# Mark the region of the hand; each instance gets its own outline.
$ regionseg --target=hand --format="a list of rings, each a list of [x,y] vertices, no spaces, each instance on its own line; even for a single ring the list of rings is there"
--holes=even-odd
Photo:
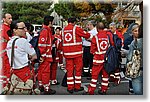
[[[41,56],[39,61],[40,63],[44,62],[44,60]]]

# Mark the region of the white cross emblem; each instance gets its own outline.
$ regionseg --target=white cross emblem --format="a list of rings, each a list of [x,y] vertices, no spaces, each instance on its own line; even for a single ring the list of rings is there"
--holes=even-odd
[[[100,48],[103,50],[105,50],[107,48],[108,44],[106,41],[102,41],[100,44]]]
[[[71,42],[72,37],[73,36],[69,33],[68,32],[65,36],[65,41],[69,42],[70,40]]]

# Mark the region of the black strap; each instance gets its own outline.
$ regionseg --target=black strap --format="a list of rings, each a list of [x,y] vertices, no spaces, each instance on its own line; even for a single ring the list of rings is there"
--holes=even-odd
[[[111,37],[107,34],[110,46],[112,46],[110,38]]]
[[[13,66],[14,58],[14,49],[15,43],[18,38],[17,38],[13,41],[12,45],[11,58],[11,68]]]

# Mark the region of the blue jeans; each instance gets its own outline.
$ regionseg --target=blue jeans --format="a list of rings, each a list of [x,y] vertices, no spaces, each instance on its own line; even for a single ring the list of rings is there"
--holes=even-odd
[[[133,90],[136,96],[137,95],[142,95],[143,93],[143,74],[140,74],[142,75],[136,78],[132,78],[132,82]]]

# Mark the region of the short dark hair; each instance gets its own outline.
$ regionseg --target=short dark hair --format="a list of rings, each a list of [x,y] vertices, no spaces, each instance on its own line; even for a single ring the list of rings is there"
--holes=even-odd
[[[3,13],[2,16],[2,18],[6,18],[6,14],[11,14],[9,13]]]
[[[44,19],[44,25],[48,26],[49,24],[50,21],[51,23],[54,19],[54,17],[52,16],[45,16]]]
[[[74,17],[68,19],[68,23],[73,23],[77,21],[78,20]]]
[[[56,30],[58,29],[61,30],[63,29],[60,27],[56,27],[55,31]]]
[[[26,26],[28,31],[31,32],[35,29],[34,28],[32,24],[30,23],[25,23],[25,27]]]
[[[11,25],[10,23],[10,30],[7,31],[8,36],[11,37],[12,37],[13,33],[13,29],[17,29],[18,27],[18,25],[17,24],[23,21],[13,20],[15,21],[12,21]]]

